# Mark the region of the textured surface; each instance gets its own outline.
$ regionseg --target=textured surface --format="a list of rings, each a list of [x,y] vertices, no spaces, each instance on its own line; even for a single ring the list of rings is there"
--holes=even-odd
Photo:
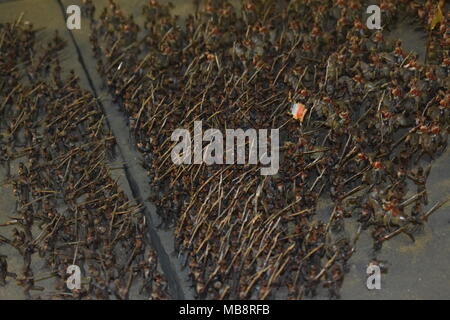
[[[357,251],[351,260],[351,273],[346,276],[342,291],[342,299],[450,299],[450,208],[448,204],[432,216],[422,232],[417,235],[415,243],[402,234],[385,244],[378,258],[387,262],[389,268],[388,273],[382,276],[382,290],[369,291],[366,287],[366,266],[371,256],[372,243],[367,233],[363,234],[357,245]],[[32,22],[36,28],[46,28],[39,33],[38,38],[44,46],[47,38],[52,36],[54,30],[58,30],[61,36],[68,41],[68,46],[63,53],[62,60],[66,70],[74,69],[87,89],[91,89],[86,72],[87,70],[95,89],[102,100],[109,121],[117,138],[123,158],[127,163],[127,172],[121,171],[117,174],[122,175],[121,186],[126,189],[127,193],[143,200],[152,218],[153,225],[159,224],[152,205],[146,201],[149,191],[145,173],[139,166],[140,157],[129,142],[128,129],[122,116],[118,110],[112,103],[106,92],[102,91],[100,80],[96,72],[88,40],[89,28],[85,19],[82,23],[82,29],[73,31],[76,47],[65,27],[65,23],[60,5],[79,4],[79,0],[38,0],[20,0],[16,1],[0,1],[0,22],[14,21],[23,11],[23,19]],[[179,293],[181,297],[192,298],[187,280],[187,273],[181,270],[179,263],[173,253],[173,239],[170,231],[153,230],[154,235],[153,240],[160,241],[159,255],[165,255],[166,272],[173,273],[174,281],[181,284]],[[430,206],[448,195],[450,188],[450,151],[448,151],[434,163],[428,182]],[[406,50],[414,50],[423,56],[424,50],[424,39],[421,33],[413,31],[410,26],[402,25],[391,33],[390,37],[402,37]],[[14,205],[11,187],[2,184],[0,186],[0,223],[6,222]],[[21,289],[11,281],[8,285],[0,288],[0,299],[23,299]],[[137,0],[123,0],[118,2],[126,13],[137,16],[143,1]],[[12,272],[19,268],[21,258],[6,246],[0,246],[0,253],[9,255]],[[176,6],[174,13],[182,16],[193,9],[192,5],[184,1],[172,1]],[[79,62],[76,45],[82,54],[85,68]],[[98,12],[106,2],[106,0],[95,1]],[[9,229],[1,227],[0,234],[9,234]],[[0,181],[4,179],[3,171],[0,167]],[[128,184],[130,180],[133,185],[131,191]]]

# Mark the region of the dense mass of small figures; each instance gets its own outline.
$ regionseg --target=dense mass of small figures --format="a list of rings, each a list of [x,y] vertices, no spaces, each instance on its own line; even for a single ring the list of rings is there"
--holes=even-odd
[[[0,75],[0,133],[1,163],[6,169],[7,183],[12,185],[16,202],[15,211],[8,222],[0,227],[13,227],[10,235],[0,235],[0,244],[12,246],[23,258],[20,275],[8,271],[8,257],[0,254],[0,287],[11,280],[23,287],[25,297],[29,299],[110,299],[128,299],[131,295],[135,297],[161,299],[168,298],[166,278],[158,271],[157,257],[149,242],[146,222],[138,207],[133,205],[112,175],[109,163],[115,156],[115,139],[111,134],[97,101],[91,93],[81,88],[79,79],[72,71],[65,77],[60,64],[60,52],[66,45],[57,32],[52,40],[43,46],[37,44],[36,31],[30,23],[21,23],[18,19],[17,23],[0,25],[1,42]],[[86,281],[80,289],[69,290],[66,282],[70,275],[67,271],[69,265],[78,265],[84,272]],[[54,279],[54,287],[39,286],[38,280]],[[11,167],[18,167],[12,173]],[[45,266],[36,270],[37,265]]]
[[[112,0],[106,8],[95,8],[92,0],[84,0],[83,15],[90,20],[92,52],[104,84],[127,118],[131,140],[142,154],[152,192],[149,199],[156,205],[162,228],[174,231],[176,256],[188,272],[197,299],[298,299],[314,297],[322,287],[332,299],[340,297],[340,290],[361,232],[367,232],[374,240],[369,264],[384,265],[376,258],[384,242],[402,234],[413,241],[428,219],[445,201],[428,206],[426,183],[432,162],[446,149],[450,120],[448,15],[441,0],[440,4],[444,20],[428,31],[438,9],[435,2],[376,0],[381,9],[383,30],[367,30],[363,14],[370,1],[351,0],[271,1],[196,1],[196,13],[182,19],[172,14],[173,6],[149,0],[138,17],[126,13]],[[7,129],[2,144],[7,156],[0,160],[6,165],[19,154],[29,160],[10,176],[16,192],[22,231],[15,230],[12,239],[0,238],[22,252],[26,267],[22,279],[26,292],[34,288],[29,260],[35,249],[57,273],[75,259],[85,262],[94,285],[76,294],[100,298],[127,298],[132,283],[143,283],[146,295],[156,299],[169,297],[164,278],[157,270],[156,255],[145,242],[145,222],[109,174],[107,158],[114,157],[114,140],[91,93],[81,90],[74,74],[62,80],[57,55],[61,43],[56,36],[40,58],[28,55],[34,32],[19,25],[1,26],[11,34],[2,63],[1,122]],[[275,176],[261,176],[258,165],[175,165],[171,161],[172,133],[181,127],[191,131],[194,121],[201,120],[204,128],[281,129],[280,170]],[[421,63],[416,53],[406,51],[399,40],[386,40],[386,32],[405,17],[428,33],[426,61]],[[308,112],[301,122],[289,114],[292,104],[302,104]],[[30,233],[33,220],[42,221],[39,236]],[[0,280],[12,277],[2,260]],[[319,203],[330,203],[327,213],[318,208]],[[26,74],[29,86],[19,85]],[[83,108],[82,112],[69,111],[75,106]],[[61,270],[57,278],[63,281],[66,276]]]
[[[424,212],[427,199],[425,186],[429,169],[414,165],[438,156],[446,148],[449,120],[448,35],[446,23],[441,23],[430,35],[427,65],[421,64],[416,54],[405,52],[400,41],[386,41],[383,31],[367,30],[361,15],[368,4],[363,1],[245,1],[238,7],[227,1],[209,1],[184,21],[171,13],[172,6],[150,1],[142,9],[144,24],[139,25],[112,0],[107,8],[101,8],[99,21],[94,19],[94,5],[88,1],[84,9],[92,22],[91,45],[104,83],[129,119],[129,126],[137,147],[144,155],[149,181],[155,191],[151,197],[166,228],[174,226],[177,244],[175,249],[182,262],[189,270],[198,299],[299,298],[315,295],[317,286],[327,286],[331,299],[337,297],[359,234],[363,230],[370,232],[374,241],[373,263],[378,263],[375,255],[385,241],[403,232],[414,240],[413,234],[434,210]],[[280,128],[282,137],[280,172],[274,177],[259,176],[258,167],[247,165],[173,165],[170,158],[172,132],[179,127],[192,130],[194,120],[202,120],[204,128]],[[402,12],[427,28],[436,9],[429,0],[423,5],[413,1],[380,1],[384,31],[395,24]],[[316,218],[316,208],[321,198],[331,198],[334,206],[325,221]],[[302,124],[287,113],[293,103],[302,103],[310,110]],[[350,237],[344,232],[345,220],[351,218],[359,224],[358,232]],[[417,195],[407,201],[408,178],[417,185]]]

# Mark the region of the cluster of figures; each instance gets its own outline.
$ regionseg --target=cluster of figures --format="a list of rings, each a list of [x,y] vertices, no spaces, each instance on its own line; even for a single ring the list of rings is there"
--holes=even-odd
[[[164,299],[169,298],[167,280],[161,271],[156,254],[149,239],[145,216],[121,188],[114,174],[112,163],[115,156],[115,139],[111,134],[98,101],[91,93],[81,88],[79,79],[73,71],[64,73],[60,64],[60,53],[67,43],[57,34],[44,47],[37,44],[37,32],[30,23],[22,23],[20,18],[14,23],[0,24],[1,51],[0,66],[0,162],[6,171],[6,183],[13,191],[11,197],[16,199],[15,212],[3,216],[0,228],[0,287],[16,283],[22,287],[26,299],[116,299],[141,298]],[[77,265],[81,271],[81,287],[70,290],[67,285],[69,265]],[[12,273],[10,262],[12,257],[16,264]]]
[[[448,17],[443,2],[379,0],[385,31],[405,17],[429,30],[426,63],[420,63],[417,54],[403,50],[401,42],[386,39],[383,31],[368,30],[362,17],[369,0],[340,0],[276,1],[246,0],[236,7],[226,0],[195,2],[195,13],[183,19],[171,13],[174,5],[148,0],[138,18],[124,12],[114,0],[106,8],[96,9],[92,0],[84,0],[84,17],[90,20],[92,52],[104,84],[128,120],[131,141],[142,154],[152,192],[149,196],[162,220],[159,227],[174,230],[175,251],[183,268],[187,268],[197,299],[299,299],[316,296],[324,287],[330,298],[337,298],[361,231],[370,233],[374,244],[369,263],[383,265],[376,257],[384,242],[402,233],[412,239],[433,212],[445,203],[445,199],[427,209],[426,182],[431,166],[426,163],[442,154],[447,145],[450,118]],[[141,284],[139,292],[156,299],[168,297],[166,280],[159,271],[156,256],[147,240],[145,218],[113,181],[108,160],[114,156],[114,139],[93,95],[81,89],[74,74],[63,80],[57,53],[64,44],[57,35],[40,56],[34,51],[34,32],[21,25],[4,25],[0,31],[6,35],[2,48],[1,86],[0,125],[5,128],[1,161],[7,168],[14,159],[28,158],[10,178],[17,197],[17,217],[11,222],[19,226],[10,238],[1,236],[0,241],[12,245],[24,256],[24,273],[15,279],[24,285],[27,294],[36,287],[30,257],[37,251],[56,275],[58,291],[67,276],[64,269],[74,261],[84,266],[90,280],[83,290],[62,295],[128,298],[135,284]],[[281,129],[280,170],[275,176],[261,176],[259,165],[176,165],[171,162],[172,133],[181,127],[191,131],[198,119],[207,128]],[[5,258],[1,258],[0,282],[14,275],[8,271]],[[300,118],[288,113],[294,104],[304,111]],[[325,212],[317,206],[330,203]],[[444,12],[436,23],[437,12]]]
[[[105,86],[128,118],[131,138],[142,155],[153,191],[149,198],[157,205],[163,228],[174,228],[177,254],[183,266],[188,268],[197,299],[301,298],[315,296],[318,288],[327,287],[331,298],[337,298],[360,232],[367,230],[374,239],[373,263],[379,263],[375,256],[384,242],[402,233],[414,240],[414,234],[443,201],[427,210],[426,182],[430,167],[422,164],[441,154],[446,147],[450,115],[449,74],[449,30],[443,2],[438,7],[430,1],[380,1],[384,31],[406,17],[426,30],[438,12],[445,12],[429,33],[427,64],[420,63],[417,54],[403,50],[401,41],[386,40],[383,31],[367,29],[361,17],[369,2],[359,0],[343,1],[242,1],[240,8],[227,1],[205,1],[183,20],[171,13],[173,6],[149,0],[138,18],[124,12],[115,1],[111,0],[108,7],[100,9],[98,21],[91,15],[91,47]],[[170,151],[175,144],[170,137],[176,128],[192,129],[195,120],[202,120],[205,128],[280,129],[282,143],[280,172],[274,176],[261,176],[256,165],[176,165],[171,162]],[[306,114],[300,120],[287,113],[293,104],[301,105]],[[317,204],[327,199],[332,201],[330,212],[320,215]],[[347,225],[357,223],[356,235],[345,233]],[[412,184],[417,184],[417,193],[407,197]],[[86,12],[94,12],[92,1],[86,1]]]

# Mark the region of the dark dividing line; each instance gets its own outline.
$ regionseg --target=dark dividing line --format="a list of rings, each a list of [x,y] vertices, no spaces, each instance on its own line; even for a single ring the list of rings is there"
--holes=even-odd
[[[93,92],[95,97],[99,102],[99,103],[103,109],[104,108],[102,104],[98,99],[98,95],[87,67],[84,61],[83,56],[74,36],[71,30],[67,28],[67,30],[74,45],[78,56],[78,60],[81,65],[86,76],[90,87]],[[56,0],[59,5],[63,15],[64,25],[66,24],[67,18],[65,7],[61,0]],[[108,127],[110,125],[108,120],[105,121],[108,123]]]
[[[177,275],[167,253],[162,245],[161,240],[151,222],[152,218],[145,203],[143,207],[144,212],[148,220],[147,227],[148,225],[151,242],[158,255],[161,267],[168,281],[170,287],[173,291],[173,298],[180,300],[185,299],[184,294]],[[90,87],[98,104],[101,108],[105,116],[106,123],[112,134],[114,134],[112,127],[109,121],[105,107],[98,97],[96,89],[85,62],[80,48],[71,30],[67,29],[78,56],[78,60],[87,78]],[[140,190],[133,176],[129,171],[128,166],[119,143],[116,143],[121,157],[125,163],[124,168],[125,176],[129,184],[132,195],[139,204],[143,204],[143,202]],[[56,0],[61,10],[65,24],[67,20],[67,16],[65,7],[61,0]]]

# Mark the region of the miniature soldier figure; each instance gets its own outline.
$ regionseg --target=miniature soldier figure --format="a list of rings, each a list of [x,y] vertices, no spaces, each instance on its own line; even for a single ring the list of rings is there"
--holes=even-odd
[[[428,205],[428,199],[426,189],[426,181],[430,172],[432,166],[428,167],[424,172],[424,169],[420,166],[418,169],[416,174],[413,173],[412,170],[409,172],[408,177],[410,179],[416,184],[417,188],[417,193],[423,193],[421,196],[422,202],[423,200],[424,205]]]
[[[7,257],[8,256],[0,255],[0,286],[2,286],[6,285],[6,277],[11,277],[15,279],[16,278],[16,274],[14,273],[8,272],[8,268]]]

